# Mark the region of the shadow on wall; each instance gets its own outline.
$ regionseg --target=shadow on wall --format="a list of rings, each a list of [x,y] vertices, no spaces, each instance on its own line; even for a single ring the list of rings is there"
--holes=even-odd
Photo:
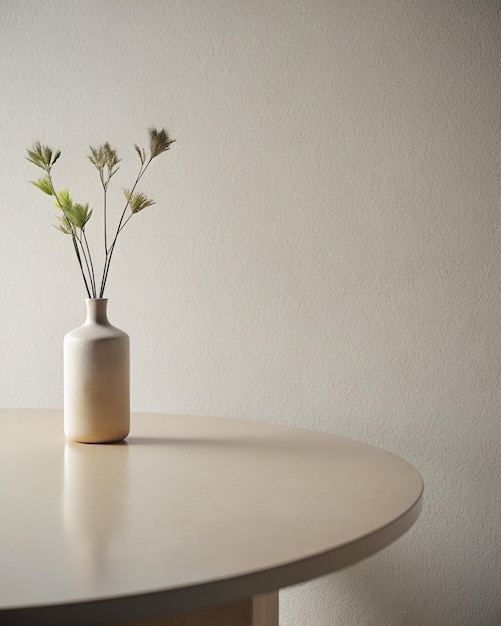
[[[475,626],[498,626],[497,622],[489,621],[485,616],[466,614],[469,607],[465,607],[464,598],[471,593],[471,573],[459,570],[447,562],[443,562],[441,568],[436,568],[436,559],[429,559],[429,563],[425,562],[431,554],[426,549],[417,555],[412,547],[420,544],[416,537],[412,544],[404,538],[405,546],[395,545],[388,547],[385,551],[347,569],[332,577],[328,584],[339,615],[347,614],[357,623],[375,626]],[[409,594],[409,586],[416,590],[413,595]],[[422,542],[427,541],[423,533]],[[486,616],[490,611],[486,606]]]

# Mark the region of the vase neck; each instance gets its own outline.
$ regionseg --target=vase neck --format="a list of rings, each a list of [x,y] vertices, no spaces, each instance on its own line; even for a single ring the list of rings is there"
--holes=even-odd
[[[107,312],[107,307],[108,299],[105,298],[101,299],[86,299],[87,316],[86,323],[93,323],[106,324],[108,323]]]

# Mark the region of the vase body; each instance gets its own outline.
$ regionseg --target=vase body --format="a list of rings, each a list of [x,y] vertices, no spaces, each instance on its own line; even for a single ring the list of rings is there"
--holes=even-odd
[[[83,443],[104,443],[123,440],[129,434],[130,422],[130,352],[128,335],[110,324],[107,317],[107,299],[86,299],[87,317],[83,325],[67,333],[64,338],[64,435],[70,440]]]

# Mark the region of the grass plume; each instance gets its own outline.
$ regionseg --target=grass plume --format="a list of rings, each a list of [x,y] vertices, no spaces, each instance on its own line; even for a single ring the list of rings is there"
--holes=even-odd
[[[121,160],[108,142],[96,147],[90,147],[88,158],[98,172],[103,192],[104,261],[99,288],[97,286],[92,256],[86,233],[86,225],[94,213],[87,203],[73,202],[68,189],[63,189],[56,193],[52,173],[52,169],[62,153],[36,141],[27,152],[26,159],[44,172],[43,176],[30,182],[45,194],[53,197],[55,206],[58,210],[55,227],[62,233],[71,237],[74,251],[77,258],[87,294],[89,298],[103,298],[113,253],[120,233],[134,215],[156,203],[145,194],[135,189],[154,158],[167,151],[174,141],[165,129],[149,128],[148,132],[149,136],[149,158],[144,148],[134,145],[135,150],[139,157],[140,167],[133,185],[130,190],[124,188],[125,204],[112,237],[108,239],[108,218],[107,193],[111,179],[118,171]]]

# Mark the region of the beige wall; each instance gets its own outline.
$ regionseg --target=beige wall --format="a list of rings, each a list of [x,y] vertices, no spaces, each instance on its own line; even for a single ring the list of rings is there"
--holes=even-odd
[[[414,463],[426,480],[426,504],[421,520],[404,538],[382,553],[343,572],[282,593],[282,623],[287,626],[365,625],[370,626],[495,626],[499,617],[499,458],[500,412],[501,2],[429,0],[231,0],[39,2],[0,0],[1,167],[0,284],[0,405],[62,407],[62,334],[82,321],[84,294],[69,240],[52,228],[51,204],[26,182],[36,174],[23,155],[36,137],[64,150],[54,174],[59,184],[99,209],[98,182],[86,158],[88,146],[109,139],[124,160],[115,187],[128,186],[137,161],[131,145],[142,142],[147,125],[166,126],[178,140],[171,152],[157,161],[143,187],[158,203],[137,216],[118,247],[109,281],[110,318],[132,336],[132,400],[134,409],[217,415],[272,421],[343,434],[388,448]],[[98,217],[89,236],[99,238]]]

